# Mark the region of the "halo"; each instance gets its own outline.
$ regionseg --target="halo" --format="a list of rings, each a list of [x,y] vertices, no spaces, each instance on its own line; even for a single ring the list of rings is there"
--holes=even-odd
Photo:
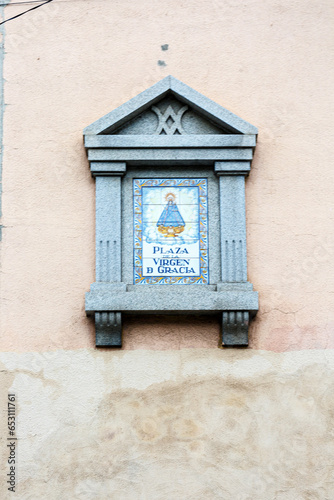
[[[168,201],[175,201],[176,197],[174,193],[170,192],[165,195],[165,200]]]

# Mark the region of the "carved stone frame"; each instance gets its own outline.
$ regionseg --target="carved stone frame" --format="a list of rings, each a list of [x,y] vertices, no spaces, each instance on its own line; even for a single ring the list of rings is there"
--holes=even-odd
[[[86,296],[85,308],[87,315],[95,315],[96,346],[122,347],[122,314],[222,313],[222,345],[227,346],[248,346],[248,327],[250,318],[258,311],[258,295],[247,280],[246,226],[245,211],[245,178],[249,173],[256,141],[257,129],[248,123],[174,78],[169,76],[86,128],[84,132],[85,144],[92,174],[96,179],[96,279]],[[131,227],[131,223],[122,203],[122,196],[129,200],[129,183],[123,181],[134,172],[138,175],[165,175],[170,168],[170,178],[177,172],[188,178],[196,168],[216,176],[217,196],[208,201],[216,205],[219,223],[211,222],[211,234],[219,243],[216,258],[220,265],[220,278],[208,285],[136,285],[122,279],[127,274],[124,270],[124,228]],[[158,123],[158,132],[153,134],[117,135],[116,131],[148,108],[164,117]],[[183,134],[181,117],[188,106],[202,117],[225,132],[218,134]],[[155,105],[170,93],[184,105],[178,119],[174,117],[173,128],[163,126],[171,110],[161,113]]]

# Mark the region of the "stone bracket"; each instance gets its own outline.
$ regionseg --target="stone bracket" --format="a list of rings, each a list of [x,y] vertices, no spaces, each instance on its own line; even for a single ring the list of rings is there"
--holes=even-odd
[[[224,311],[222,314],[222,346],[248,346],[248,338],[249,316],[250,316],[248,311]]]
[[[120,312],[96,312],[95,315],[96,341],[96,347],[115,347],[122,348],[122,318]]]

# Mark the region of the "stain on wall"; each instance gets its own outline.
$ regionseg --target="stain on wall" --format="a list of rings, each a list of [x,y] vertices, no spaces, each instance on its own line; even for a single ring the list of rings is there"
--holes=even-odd
[[[122,353],[87,351],[64,351],[22,355],[2,354],[0,358],[6,370],[7,379],[2,378],[1,387],[16,392],[19,404],[18,425],[19,449],[19,482],[15,499],[67,498],[84,500],[181,499],[192,499],[281,500],[330,499],[334,488],[331,462],[333,454],[333,427],[334,353],[320,351],[277,354],[251,351],[189,350],[177,351],[130,351]]]

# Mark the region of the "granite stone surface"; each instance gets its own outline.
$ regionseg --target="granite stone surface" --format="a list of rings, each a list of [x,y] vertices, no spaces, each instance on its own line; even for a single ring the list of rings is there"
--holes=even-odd
[[[121,345],[122,314],[194,313],[198,314],[223,312],[223,343],[227,345],[247,345],[249,313],[255,314],[258,308],[258,296],[247,281],[246,223],[245,218],[245,178],[250,171],[256,139],[257,129],[228,111],[172,77],[168,77],[95,122],[85,129],[85,144],[92,174],[96,179],[96,282],[86,296],[86,313],[95,315],[97,345]],[[142,247],[142,199],[139,194],[134,203],[134,188],[137,178],[144,179],[147,185],[175,185],[187,185],[187,179],[202,179],[207,187],[207,196],[198,199],[198,203],[205,203],[205,217],[201,216],[199,224],[207,225],[207,230],[199,232],[202,252],[199,257],[205,264],[204,278],[195,279],[196,272],[193,267],[185,268],[195,278],[141,279]],[[151,256],[149,262],[155,267],[155,259]],[[175,234],[166,228],[166,236]],[[182,281],[196,284],[183,286]],[[134,287],[134,274],[139,276]],[[144,271],[153,272],[153,266]]]
[[[251,291],[235,291],[214,292],[204,290],[205,285],[199,285],[195,289],[178,290],[179,286],[162,286],[156,285],[157,290],[146,290],[144,286],[140,287],[144,290],[138,292],[120,291],[115,293],[103,292],[86,292],[86,313],[91,314],[97,311],[115,311],[133,313],[164,313],[168,312],[173,313],[177,312],[184,313],[194,312],[195,313],[204,313],[208,312],[215,313],[223,311],[236,310],[257,312],[258,306],[258,296],[257,292]]]

